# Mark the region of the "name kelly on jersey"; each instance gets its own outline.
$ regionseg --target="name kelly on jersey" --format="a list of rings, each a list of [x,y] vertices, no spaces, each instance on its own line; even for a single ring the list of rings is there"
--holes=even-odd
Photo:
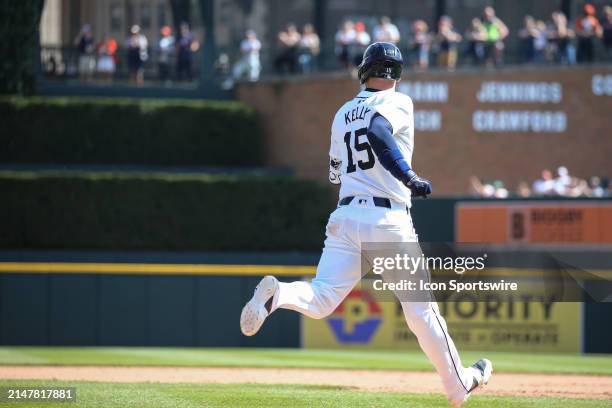
[[[370,111],[371,113],[371,109],[365,106],[357,106],[357,107],[351,110],[346,112],[344,115],[345,125],[350,123],[356,120],[363,120]]]

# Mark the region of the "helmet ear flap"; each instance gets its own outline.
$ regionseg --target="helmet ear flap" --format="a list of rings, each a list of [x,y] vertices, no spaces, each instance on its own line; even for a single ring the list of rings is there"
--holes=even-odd
[[[363,63],[359,66],[358,71],[358,78],[361,84],[365,83],[369,76],[368,73],[370,71],[370,67],[365,65]]]
[[[402,70],[402,64],[394,61],[377,61],[360,67],[358,71],[358,77],[362,85],[367,79],[371,77],[388,79],[391,80],[398,80],[401,78]]]

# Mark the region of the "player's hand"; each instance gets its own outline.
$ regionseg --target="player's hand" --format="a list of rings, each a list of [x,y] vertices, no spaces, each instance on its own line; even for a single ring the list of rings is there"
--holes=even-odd
[[[408,174],[410,178],[406,185],[411,191],[413,196],[417,197],[421,196],[425,197],[432,193],[432,185],[430,181],[426,179],[419,177],[414,171],[410,170]]]

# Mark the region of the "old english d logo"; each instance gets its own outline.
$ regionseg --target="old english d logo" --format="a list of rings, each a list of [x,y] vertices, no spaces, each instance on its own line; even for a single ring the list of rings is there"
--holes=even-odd
[[[396,56],[396,52],[395,48],[389,47],[390,48],[385,47],[384,50],[385,55],[387,56],[394,57]]]

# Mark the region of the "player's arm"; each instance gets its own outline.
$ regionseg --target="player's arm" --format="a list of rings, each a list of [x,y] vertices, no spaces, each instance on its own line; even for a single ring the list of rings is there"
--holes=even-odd
[[[418,176],[411,168],[403,156],[393,135],[393,129],[391,124],[385,117],[377,112],[372,118],[367,134],[368,140],[378,159],[382,166],[411,190],[414,196],[425,196],[432,193],[431,182]]]
[[[332,123],[331,136],[331,143],[329,153],[329,182],[336,185],[341,184],[341,168],[342,162],[341,157],[341,152],[338,146],[337,139],[337,135],[336,118],[334,118],[334,122]]]
[[[341,184],[341,160],[336,157],[332,157],[330,154],[329,180],[331,184]]]
[[[340,122],[338,118],[338,114],[336,114],[332,123],[331,130],[331,141],[329,153],[329,179],[330,183],[337,185],[341,184],[342,162],[342,151],[341,147],[338,142],[340,133]]]

